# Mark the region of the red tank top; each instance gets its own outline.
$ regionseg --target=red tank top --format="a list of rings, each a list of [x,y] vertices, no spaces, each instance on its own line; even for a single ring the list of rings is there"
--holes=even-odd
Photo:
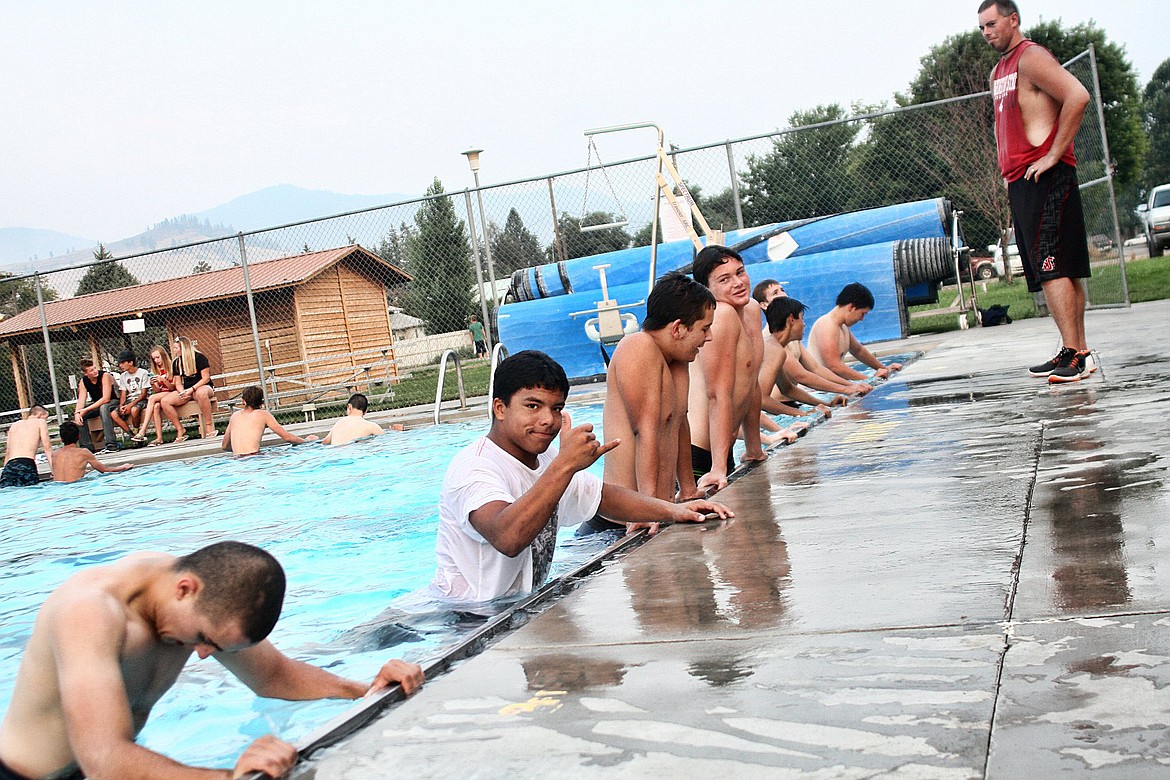
[[[1010,182],[1022,177],[1030,164],[1045,156],[1050,149],[1059,128],[1055,123],[1052,131],[1040,146],[1032,146],[1026,135],[1019,105],[1017,87],[1019,60],[1026,49],[1040,44],[1025,39],[999,60],[993,73],[992,86],[999,170],[1004,179]],[[1073,165],[1077,164],[1072,143],[1062,156],[1061,161]]]

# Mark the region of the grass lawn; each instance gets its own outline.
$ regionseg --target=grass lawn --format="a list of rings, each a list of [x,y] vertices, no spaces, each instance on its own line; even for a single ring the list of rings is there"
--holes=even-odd
[[[1157,258],[1128,260],[1126,264],[1126,278],[1131,303],[1170,298],[1170,255]],[[1037,316],[1034,300],[1021,276],[1011,285],[998,280],[987,283],[987,291],[983,293],[981,283],[977,283],[979,306],[984,309],[996,304],[1008,306],[1010,316],[1015,320]],[[910,333],[915,334],[941,332],[959,329],[957,314],[946,314],[910,320]],[[1120,289],[1119,269],[1116,265],[1094,269],[1094,284],[1104,289]],[[949,302],[955,294],[953,285],[940,291],[940,301]],[[939,304],[910,307],[910,312],[936,309]]]

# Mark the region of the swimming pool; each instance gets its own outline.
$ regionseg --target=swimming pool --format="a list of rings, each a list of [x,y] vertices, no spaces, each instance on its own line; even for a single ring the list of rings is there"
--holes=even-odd
[[[181,554],[222,539],[236,539],[261,546],[279,557],[288,574],[288,591],[282,616],[271,638],[286,653],[356,680],[369,680],[388,657],[402,657],[422,663],[456,640],[454,632],[438,630],[389,650],[355,652],[346,644],[345,630],[375,618],[387,605],[428,584],[433,574],[438,495],[442,478],[453,452],[488,430],[485,418],[412,430],[336,449],[315,445],[274,448],[250,459],[210,458],[146,465],[118,475],[90,476],[75,484],[44,483],[36,488],[0,489],[0,710],[6,710],[21,655],[39,605],[52,589],[82,568],[115,560],[133,551],[151,549]],[[182,762],[229,767],[247,743],[267,732],[294,741],[351,705],[350,701],[288,702],[260,699],[216,662],[192,660],[173,689],[160,701],[139,742]],[[572,529],[565,529],[554,564],[554,577],[597,552],[604,543],[571,543]],[[571,406],[574,424],[601,421],[601,404]]]

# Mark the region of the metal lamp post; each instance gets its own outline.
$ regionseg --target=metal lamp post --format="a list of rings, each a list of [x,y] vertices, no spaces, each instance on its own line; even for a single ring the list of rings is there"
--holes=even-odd
[[[498,307],[494,266],[490,244],[490,238],[480,186],[479,175],[480,163],[479,159],[482,149],[470,149],[462,153],[466,156],[475,181],[477,198],[483,232],[483,242],[486,255],[493,310]]]

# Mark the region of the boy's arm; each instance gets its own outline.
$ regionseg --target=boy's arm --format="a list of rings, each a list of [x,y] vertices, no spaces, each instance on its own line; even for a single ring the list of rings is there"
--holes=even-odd
[[[709,422],[709,437],[712,461],[712,469],[698,480],[700,490],[707,487],[722,488],[727,484],[726,461],[740,426],[733,420],[732,397],[735,378],[736,341],[743,328],[742,321],[731,306],[717,306],[711,331],[711,339],[699,352],[700,367],[703,372],[708,398]]]
[[[869,385],[845,381],[823,366],[801,344],[799,352],[799,359],[795,361],[790,361],[790,369],[789,376],[793,381],[816,390],[847,395],[866,393],[873,389]]]
[[[877,378],[885,378],[889,373],[889,369],[879,360],[868,349],[864,347],[850,331],[850,353],[862,363],[875,370]]]
[[[678,504],[665,501],[610,483],[603,484],[599,514],[616,521],[631,523],[664,521],[683,522],[701,522],[706,519],[705,513],[714,513],[724,520],[734,515],[726,506],[704,499],[700,499]]]
[[[49,434],[47,422],[44,420],[40,420],[39,429],[40,444],[45,455],[47,464],[52,468],[53,454],[50,435]]]
[[[627,354],[617,373],[617,388],[629,418],[629,422],[635,438],[635,474],[637,491],[653,496],[657,492],[660,425],[663,403],[669,402],[662,396],[661,370],[654,370],[644,373],[640,370],[660,359],[649,350],[638,349]],[[658,351],[651,341],[647,343],[654,352]]]
[[[85,449],[81,449],[85,462],[89,465],[96,471],[103,474],[110,473],[116,473],[129,470],[133,464],[128,463],[113,467],[107,467],[92,453]]]
[[[231,447],[231,440],[232,424],[236,418],[236,414],[234,412],[230,419],[221,441],[221,450],[228,451]]]
[[[690,447],[690,432],[688,415],[684,412],[679,423],[676,471],[676,479],[678,486],[678,500],[682,501],[702,496],[696,485]],[[689,371],[687,365],[683,365],[680,370],[673,372],[676,392],[680,398],[686,399],[689,395]]]
[[[418,665],[396,660],[385,663],[372,683],[367,684],[344,678],[319,667],[289,658],[266,640],[252,647],[233,653],[217,653],[213,656],[259,696],[289,700],[311,700],[331,698],[355,699],[398,683],[409,696],[423,684],[423,671]]]
[[[285,441],[295,444],[305,443],[306,439],[289,432],[278,423],[270,412],[264,409],[265,421],[269,429],[270,429]]]
[[[111,374],[107,371],[103,378],[103,394],[101,399],[97,405],[99,407],[113,400],[115,391],[115,383]]]

